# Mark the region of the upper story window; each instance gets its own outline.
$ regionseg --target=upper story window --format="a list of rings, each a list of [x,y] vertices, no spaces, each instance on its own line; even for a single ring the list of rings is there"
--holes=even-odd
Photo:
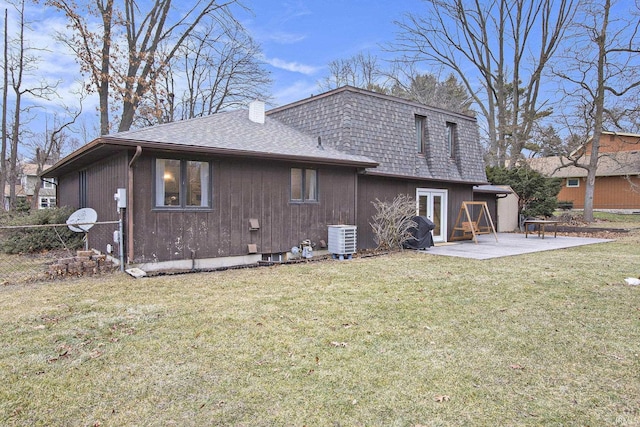
[[[318,202],[318,197],[317,169],[313,169],[291,168],[291,189],[290,198],[292,202]]]
[[[155,168],[155,206],[159,208],[210,208],[210,162],[173,159],[156,159]]]
[[[425,153],[426,149],[426,117],[417,115],[415,117],[415,124],[416,146],[417,152],[421,153]]]
[[[580,182],[578,178],[567,178],[566,185],[568,187],[578,187],[580,186]]]
[[[41,188],[46,189],[53,189],[56,182],[55,179],[51,178],[49,178],[41,180]]]
[[[456,144],[457,124],[450,122],[446,122],[446,144],[449,156],[453,159],[455,156]]]

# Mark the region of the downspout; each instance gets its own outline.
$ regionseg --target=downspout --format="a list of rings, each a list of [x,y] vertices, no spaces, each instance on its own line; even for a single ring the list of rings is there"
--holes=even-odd
[[[360,170],[356,169],[356,173],[354,175],[354,224],[358,226],[358,219],[359,221],[358,214],[358,183],[359,171]]]
[[[134,252],[133,223],[133,192],[134,187],[133,166],[142,153],[142,146],[137,146],[134,154],[129,163],[128,173],[127,196],[127,257],[128,263],[132,263]]]

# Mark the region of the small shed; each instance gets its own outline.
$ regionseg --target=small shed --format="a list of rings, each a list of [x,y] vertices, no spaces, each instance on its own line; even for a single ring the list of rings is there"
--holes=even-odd
[[[511,232],[518,229],[518,196],[509,185],[480,185],[474,187],[474,201],[483,201],[487,202],[488,209],[495,224],[497,232]]]

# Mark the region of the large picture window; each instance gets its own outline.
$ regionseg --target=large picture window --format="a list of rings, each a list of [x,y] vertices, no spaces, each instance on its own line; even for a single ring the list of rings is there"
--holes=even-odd
[[[156,159],[155,170],[155,206],[171,208],[210,208],[210,162],[172,159]]]
[[[318,201],[317,182],[317,170],[313,169],[291,168],[291,201],[298,202],[314,202]]]

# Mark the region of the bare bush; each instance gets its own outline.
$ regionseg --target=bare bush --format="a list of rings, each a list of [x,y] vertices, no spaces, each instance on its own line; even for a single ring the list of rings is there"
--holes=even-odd
[[[415,215],[416,209],[415,201],[409,196],[404,194],[400,194],[391,202],[381,201],[378,199],[372,202],[377,212],[372,218],[371,226],[374,233],[374,239],[377,245],[377,249],[387,249],[392,250],[399,249],[403,249],[403,244],[409,240],[414,238],[411,229],[417,227],[416,222],[412,219]]]

